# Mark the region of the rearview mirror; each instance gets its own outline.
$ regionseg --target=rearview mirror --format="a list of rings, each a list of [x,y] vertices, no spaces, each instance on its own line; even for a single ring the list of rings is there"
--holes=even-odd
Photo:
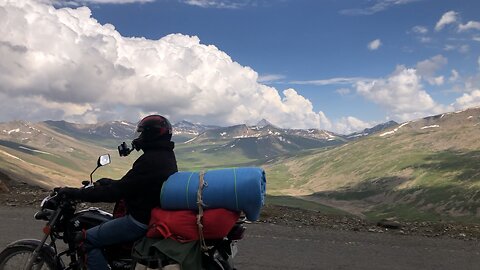
[[[105,154],[105,155],[100,156],[98,160],[97,165],[98,167],[107,165],[111,163],[110,155],[109,154]]]

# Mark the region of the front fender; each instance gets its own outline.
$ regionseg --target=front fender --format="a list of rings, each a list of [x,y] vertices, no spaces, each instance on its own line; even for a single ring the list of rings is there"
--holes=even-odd
[[[25,247],[33,249],[33,250],[37,248],[41,243],[41,241],[37,239],[22,239],[13,242],[7,245],[6,249],[16,247]],[[49,256],[53,259],[55,259],[56,255],[56,253],[53,247],[44,244],[41,250],[44,254]]]

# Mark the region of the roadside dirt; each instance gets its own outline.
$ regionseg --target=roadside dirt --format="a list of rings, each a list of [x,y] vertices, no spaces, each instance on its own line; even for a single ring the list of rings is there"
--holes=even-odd
[[[464,240],[476,241],[480,240],[480,224],[443,223],[429,222],[399,222],[392,220],[387,220],[371,222],[361,218],[353,216],[342,216],[328,215],[319,211],[312,211],[282,206],[271,205],[267,204],[262,210],[260,220],[256,223],[266,223],[298,228],[306,228],[322,230],[325,229],[341,231],[366,232],[384,234],[409,235],[413,235],[429,237],[445,237]],[[0,206],[15,207],[28,207],[37,208],[50,191],[14,181],[9,181],[8,183],[3,182],[9,190],[0,190]],[[107,211],[112,211],[113,204],[85,204],[84,207],[93,206],[99,207]]]

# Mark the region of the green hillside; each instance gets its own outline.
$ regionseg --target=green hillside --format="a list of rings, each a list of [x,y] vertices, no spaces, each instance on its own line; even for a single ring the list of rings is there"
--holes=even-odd
[[[345,210],[372,218],[387,217],[396,217],[408,219],[456,219],[470,221],[480,221],[480,121],[479,108],[460,113],[433,117],[406,124],[391,133],[378,134],[325,151],[319,151],[307,156],[286,159],[268,166],[270,189],[271,194],[306,195],[305,199],[339,206]]]
[[[91,171],[95,168],[98,156],[102,154],[108,153],[113,157],[113,161],[111,165],[100,170],[95,176],[98,177],[107,176],[115,178],[121,177],[131,165],[136,154],[128,158],[119,158],[116,149],[108,148],[103,148],[104,142],[97,143],[80,140],[61,133],[42,123],[36,124],[16,123],[12,123],[15,133],[9,134],[0,139],[0,171],[14,179],[48,188],[67,185],[74,186],[79,186],[82,180],[87,180]]]

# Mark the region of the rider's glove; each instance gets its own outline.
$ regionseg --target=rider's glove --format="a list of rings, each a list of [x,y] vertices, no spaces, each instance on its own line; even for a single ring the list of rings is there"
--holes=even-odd
[[[76,200],[80,199],[81,194],[81,190],[77,188],[65,187],[61,188],[57,188],[55,189],[59,197],[65,199],[71,199]]]
[[[97,186],[106,186],[112,184],[112,183],[114,180],[107,178],[102,178],[100,179],[96,181],[95,181],[94,185]]]

